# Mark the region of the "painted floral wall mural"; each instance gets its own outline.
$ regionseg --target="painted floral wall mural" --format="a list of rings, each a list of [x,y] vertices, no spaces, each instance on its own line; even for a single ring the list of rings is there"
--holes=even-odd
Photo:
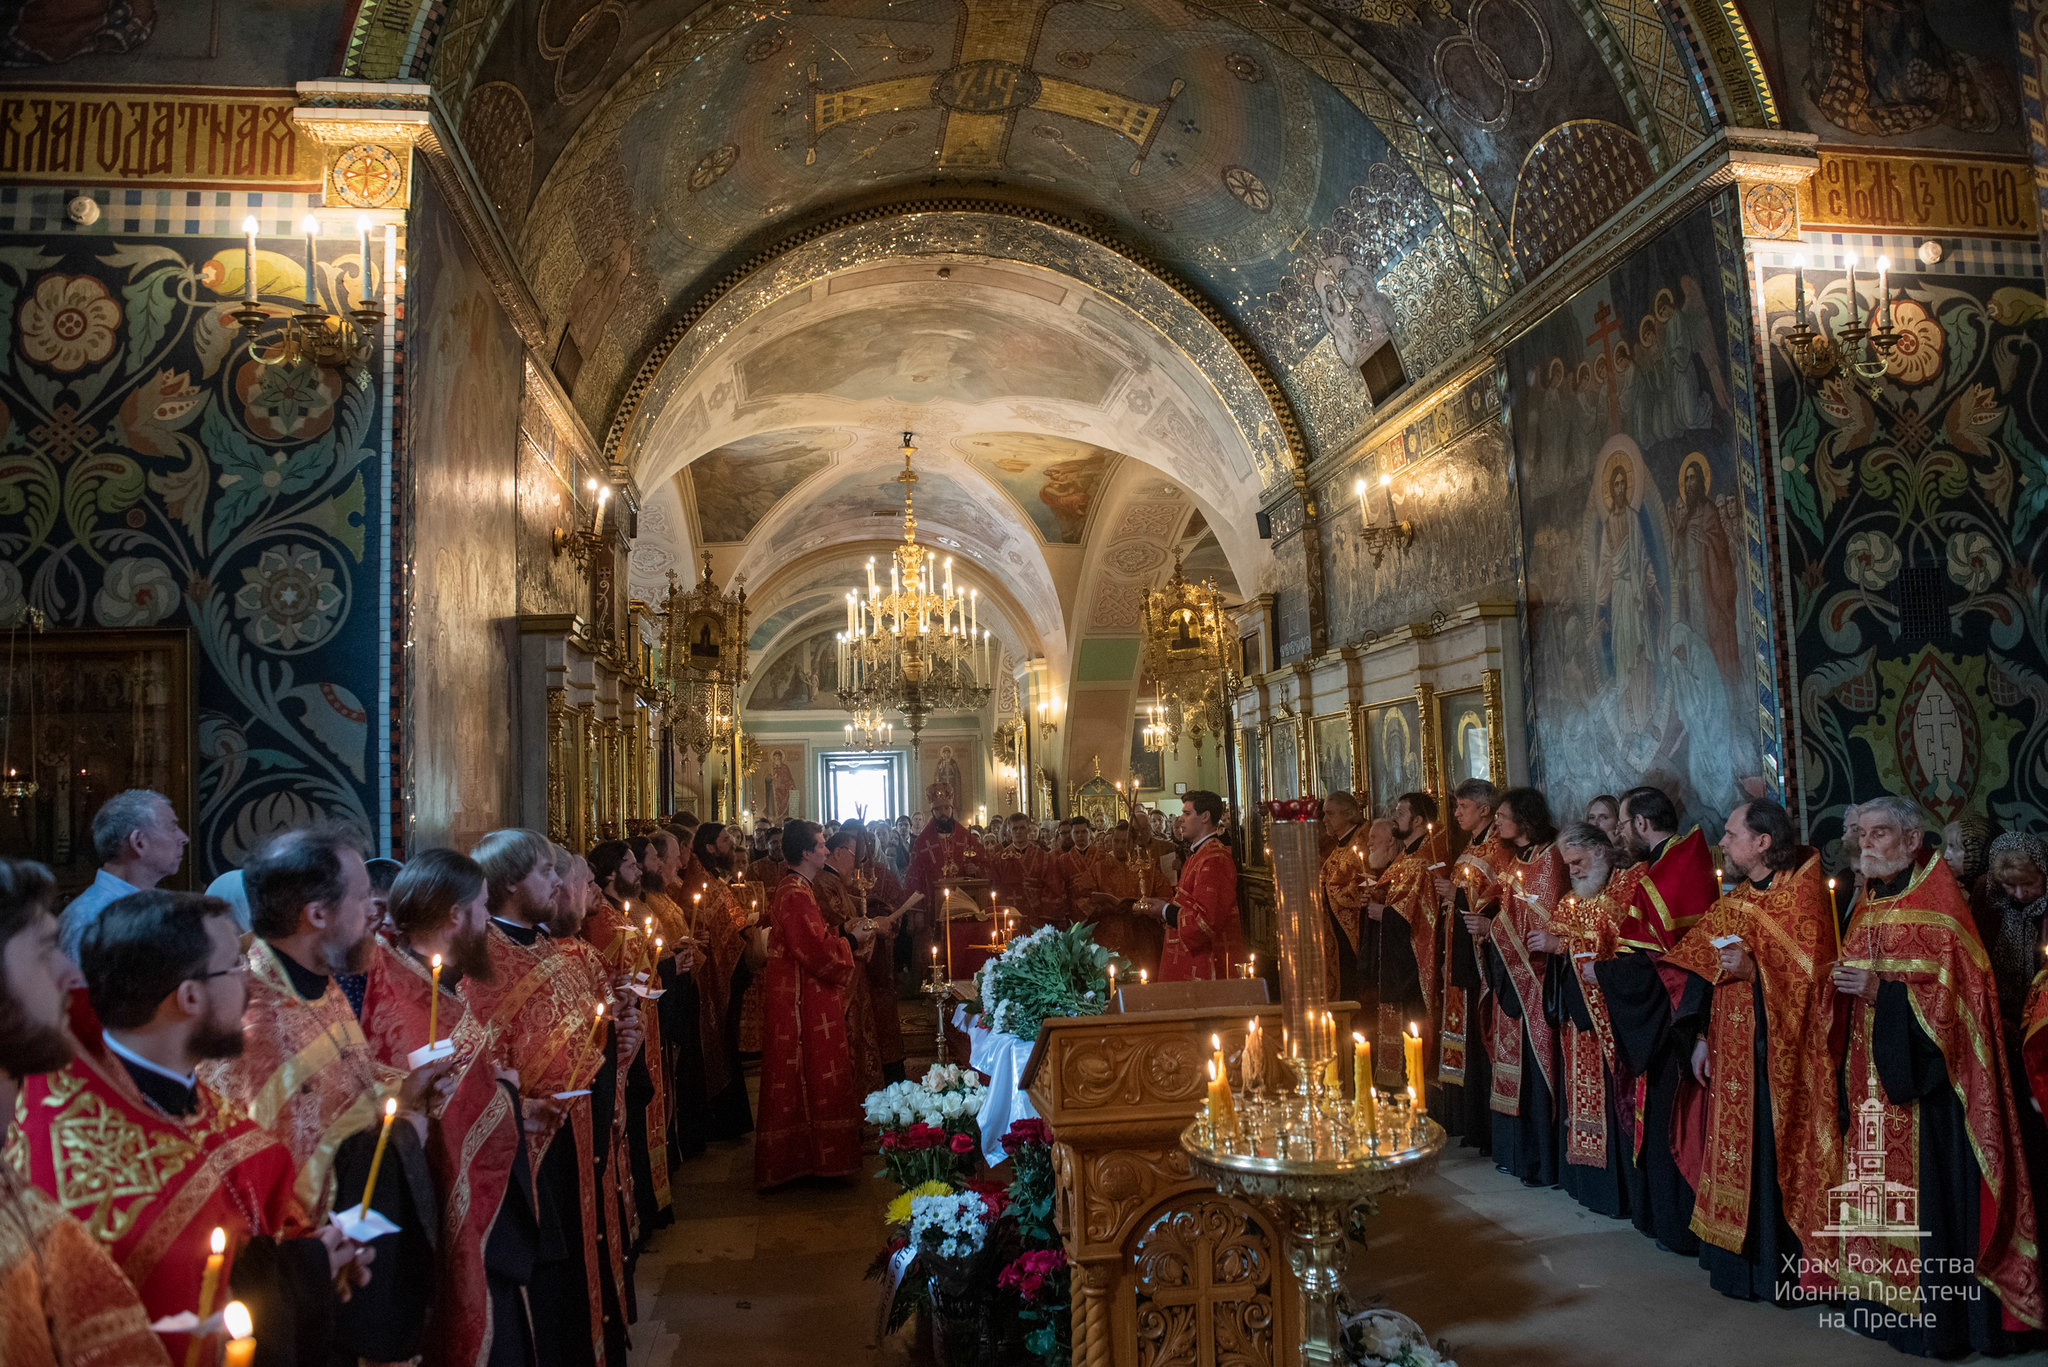
[[[292,370],[255,361],[229,314],[239,304],[244,278],[241,244],[208,238],[167,243],[87,237],[0,247],[0,328],[5,328],[0,384],[0,621],[12,620],[24,602],[42,610],[52,628],[170,626],[190,629],[197,663],[195,877],[233,865],[268,832],[324,816],[347,820],[375,836],[380,807],[370,737],[378,693],[380,587],[384,572],[369,525],[385,501],[374,371]],[[296,299],[305,284],[298,262],[266,252],[258,254],[259,285],[266,298]],[[319,262],[317,289],[332,299],[341,280],[355,297],[354,255]]]
[[[1767,277],[1776,406],[1783,437],[1778,470],[1799,688],[1800,770],[1807,818],[1817,844],[1839,840],[1843,806],[1887,792],[1912,796],[1940,824],[1969,812],[1989,815],[2008,827],[2037,827],[2048,804],[2048,623],[2040,594],[2048,559],[2048,387],[2043,379],[2044,302],[2036,281],[2020,286],[1992,278],[1895,276],[1894,324],[1902,336],[1878,380],[1866,386],[1840,374],[1801,375],[1782,340],[1793,314],[1792,276],[1785,270]],[[1841,272],[1809,272],[1806,281],[1817,325],[1846,325],[1850,304]],[[1870,308],[1867,272],[1860,307]]]

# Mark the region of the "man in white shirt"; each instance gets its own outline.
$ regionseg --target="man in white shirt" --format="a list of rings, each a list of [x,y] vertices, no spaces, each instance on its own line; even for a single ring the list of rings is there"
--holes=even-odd
[[[67,905],[60,920],[60,940],[65,953],[75,961],[84,932],[109,902],[133,892],[153,888],[178,870],[189,840],[167,798],[151,790],[131,788],[108,799],[96,812],[90,829],[100,868],[94,882]]]

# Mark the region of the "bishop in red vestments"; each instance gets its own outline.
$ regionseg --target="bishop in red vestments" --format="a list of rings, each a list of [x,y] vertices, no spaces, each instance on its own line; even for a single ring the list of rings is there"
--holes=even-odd
[[[1486,991],[1480,948],[1484,935],[1475,940],[1472,917],[1487,917],[1497,912],[1501,877],[1513,856],[1491,831],[1500,794],[1490,781],[1474,778],[1460,783],[1454,793],[1453,820],[1466,843],[1451,869],[1434,873],[1439,899],[1449,913],[1439,980],[1444,984],[1437,1075],[1442,1097],[1436,1116],[1449,1134],[1485,1154],[1492,1152],[1492,1123],[1488,1100],[1491,1086]]]
[[[1503,793],[1495,818],[1494,832],[1514,854],[1501,878],[1500,911],[1488,924],[1482,952],[1493,1013],[1490,1043],[1493,1155],[1497,1165],[1521,1179],[1525,1185],[1550,1186],[1558,1182],[1557,1102],[1561,1069],[1549,987],[1554,955],[1566,947],[1549,920],[1571,885],[1545,799],[1533,788],[1515,788]]]
[[[1183,796],[1182,830],[1192,843],[1171,900],[1148,899],[1147,908],[1161,916],[1167,927],[1160,974],[1161,982],[1227,978],[1242,956],[1242,933],[1237,901],[1237,868],[1222,833],[1227,811],[1219,795],[1199,789]]]
[[[776,889],[770,908],[770,948],[764,978],[761,1084],[756,1130],[755,1180],[758,1188],[776,1187],[805,1176],[851,1177],[861,1170],[861,1099],[854,1084],[846,1025],[845,988],[858,970],[851,944],[828,928],[812,889],[828,855],[821,826],[793,820],[784,825],[783,848],[792,870]]]

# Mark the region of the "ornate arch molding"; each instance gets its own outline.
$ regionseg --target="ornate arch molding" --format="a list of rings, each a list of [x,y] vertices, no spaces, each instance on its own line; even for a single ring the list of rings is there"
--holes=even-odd
[[[1239,430],[1267,488],[1306,468],[1310,453],[1290,401],[1256,346],[1211,299],[1163,265],[1111,234],[1068,216],[1029,207],[956,195],[854,210],[806,227],[738,264],[692,300],[644,357],[606,433],[603,455],[615,470],[646,429],[650,399],[684,376],[739,323],[792,292],[847,268],[904,255],[975,255],[1053,270],[1074,278],[1116,301],[1171,340],[1205,378]]]

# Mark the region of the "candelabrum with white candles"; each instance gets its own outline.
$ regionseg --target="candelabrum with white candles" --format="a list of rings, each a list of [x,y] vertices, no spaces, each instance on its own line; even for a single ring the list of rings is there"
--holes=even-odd
[[[1001,655],[989,630],[978,626],[978,589],[955,589],[952,558],[918,542],[914,506],[913,433],[903,433],[904,470],[895,478],[904,486],[903,539],[890,560],[886,591],[874,558],[866,563],[867,582],[845,594],[845,629],[838,635],[838,698],[843,708],[858,717],[896,711],[908,722],[914,751],[927,716],[940,711],[977,712],[988,700]]]
[[[1360,535],[1362,544],[1371,554],[1375,568],[1380,565],[1387,549],[1398,547],[1404,548],[1413,541],[1414,527],[1411,521],[1395,516],[1391,474],[1382,473],[1377,484],[1386,515],[1384,520],[1377,519],[1368,495],[1370,485],[1363,479],[1356,480],[1353,490],[1359,501],[1362,520]]]
[[[1300,1362],[1333,1365],[1345,1361],[1341,1341],[1346,1228],[1375,1196],[1404,1189],[1413,1178],[1431,1171],[1447,1140],[1442,1127],[1428,1117],[1420,1021],[1404,1037],[1405,1088],[1388,1094],[1374,1090],[1370,1044],[1361,1033],[1342,1039],[1325,984],[1327,914],[1320,899],[1316,800],[1268,802],[1280,960],[1282,1039],[1273,1051],[1258,1017],[1248,1023],[1234,1076],[1222,1032],[1212,1035],[1207,1105],[1181,1137],[1194,1174],[1266,1210],[1287,1230],[1288,1257],[1301,1290]]]
[[[261,227],[254,214],[244,218],[244,284],[242,305],[229,313],[243,331],[250,357],[261,365],[301,369],[349,369],[366,363],[374,352],[384,314],[377,287],[384,274],[373,261],[371,228],[365,219],[356,220],[358,259],[355,305],[330,312],[319,298],[316,244],[323,225],[310,213],[299,224],[303,240],[303,282],[299,312],[279,316],[261,305],[258,287],[258,242]],[[380,240],[379,259],[392,252],[395,229],[388,223]],[[342,272],[336,272],[335,288],[345,301],[348,284]],[[266,351],[261,334],[272,325],[279,330]]]
[[[1875,292],[1867,313],[1864,308],[1858,280],[1858,256],[1849,252],[1841,295],[1824,288],[1809,305],[1805,277],[1808,262],[1803,254],[1794,259],[1794,322],[1783,334],[1795,365],[1809,381],[1820,381],[1835,373],[1850,379],[1875,396],[1882,385],[1890,356],[1901,336],[1894,326],[1889,257],[1878,257],[1875,272]]]

